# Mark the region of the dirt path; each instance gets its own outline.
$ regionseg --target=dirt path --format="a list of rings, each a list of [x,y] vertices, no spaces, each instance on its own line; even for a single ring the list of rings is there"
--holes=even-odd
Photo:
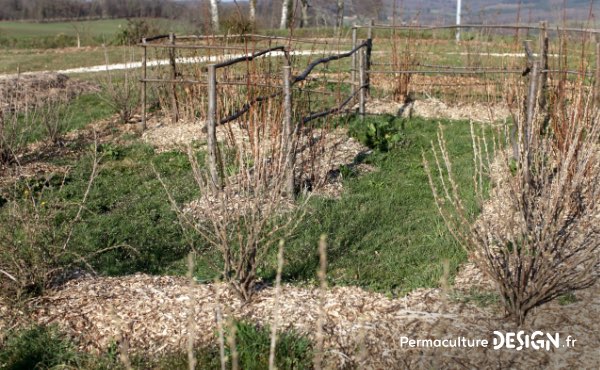
[[[69,74],[90,73],[94,73],[118,70],[122,70],[137,69],[142,67],[142,62],[128,62],[130,63],[107,64],[85,67],[56,70],[25,72],[20,73],[21,76],[26,75],[34,75],[48,73]],[[229,54],[225,55],[204,57],[196,57],[176,58],[176,64],[191,64],[195,63],[220,62],[230,59],[244,57],[252,54]],[[157,60],[151,60],[147,62],[147,66],[150,67],[169,65],[170,63],[169,59],[161,59]],[[289,55],[296,56],[323,54],[323,51],[318,51],[305,50],[301,51],[292,51]],[[275,57],[282,56],[285,54],[280,51],[273,51],[263,57]],[[0,79],[8,79],[17,77],[17,74],[0,74]]]

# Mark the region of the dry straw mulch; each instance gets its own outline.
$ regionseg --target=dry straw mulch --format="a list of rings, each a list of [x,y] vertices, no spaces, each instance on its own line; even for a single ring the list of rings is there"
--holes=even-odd
[[[569,334],[577,340],[575,348],[548,351],[527,349],[521,351],[459,348],[447,349],[414,349],[400,347],[400,337],[405,336],[414,339],[440,339],[461,336],[471,339],[491,339],[492,330],[517,331],[515,327],[504,320],[498,306],[479,307],[469,302],[469,292],[483,277],[474,267],[469,265],[457,277],[458,284],[452,292],[439,289],[419,289],[402,298],[393,299],[354,287],[335,287],[326,291],[324,302],[326,359],[333,368],[351,364],[363,368],[526,368],[598,368],[597,352],[600,345],[600,335],[597,318],[600,313],[600,284],[577,294],[577,302],[564,306],[553,302],[537,310],[521,329],[530,332],[534,330],[560,333],[562,340]],[[258,292],[251,302],[244,304],[222,284],[193,284],[184,278],[136,275],[120,278],[86,278],[72,281],[35,302],[33,318],[40,324],[56,323],[76,340],[84,351],[103,352],[114,339],[125,338],[131,350],[138,353],[157,354],[184,349],[190,328],[189,317],[193,313],[193,328],[197,345],[216,345],[216,311],[221,310],[226,316],[266,325],[274,323],[275,289],[268,287]],[[279,301],[280,308],[279,326],[283,329],[292,328],[313,338],[319,313],[319,289],[284,285]],[[6,329],[7,323],[0,321],[0,330]]]

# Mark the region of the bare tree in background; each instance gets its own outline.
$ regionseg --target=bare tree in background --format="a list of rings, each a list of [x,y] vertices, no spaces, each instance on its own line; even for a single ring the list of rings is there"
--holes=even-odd
[[[300,25],[301,28],[306,27],[309,25],[309,17],[308,12],[310,5],[308,1],[309,0],[300,0],[301,2],[301,12],[302,17]]]
[[[212,28],[213,32],[218,32],[219,28],[219,17],[218,4],[218,0],[210,0],[210,6],[211,20]]]
[[[290,0],[283,0],[282,7],[282,13],[281,18],[280,29],[285,29],[288,27],[289,23],[290,15],[293,2]]]
[[[336,22],[336,28],[340,30],[343,25],[344,9],[344,0],[337,0]]]
[[[251,24],[255,25],[256,21],[256,1],[258,0],[249,0],[249,20],[251,23]]]

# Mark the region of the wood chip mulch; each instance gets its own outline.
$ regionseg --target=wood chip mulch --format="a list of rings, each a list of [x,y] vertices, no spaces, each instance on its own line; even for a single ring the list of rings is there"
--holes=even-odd
[[[35,73],[31,74],[25,74],[18,76],[9,76],[0,78],[0,111],[12,110],[21,111],[46,102],[54,102],[59,101],[64,102],[68,101],[78,95],[87,92],[96,92],[100,91],[98,85],[87,81],[73,79],[66,75],[54,73]]]
[[[553,302],[537,310],[522,328],[517,328],[505,319],[498,305],[483,307],[455,298],[465,294],[483,276],[472,266],[468,265],[456,280],[460,282],[450,292],[439,289],[418,289],[402,298],[393,299],[355,287],[334,287],[326,291],[324,300],[326,361],[334,368],[350,365],[371,369],[440,368],[562,368],[595,369],[599,366],[600,333],[597,318],[600,313],[600,284],[576,294],[576,302],[563,306]],[[57,324],[76,340],[82,350],[97,352],[105,351],[109,345],[122,337],[132,352],[152,355],[185,349],[190,328],[198,345],[216,345],[216,311],[223,312],[226,317],[248,320],[259,325],[270,325],[274,322],[275,302],[279,303],[280,315],[278,319],[280,329],[292,328],[314,339],[319,311],[320,289],[284,285],[277,301],[274,288],[269,287],[261,289],[250,302],[244,304],[222,284],[191,284],[186,278],[134,275],[125,277],[85,278],[72,281],[32,303],[33,317],[40,324]],[[485,348],[407,348],[399,343],[403,335],[412,339],[442,339],[463,336],[470,339],[492,339],[492,330],[513,331],[517,330],[559,332],[563,340],[568,334],[578,340],[574,348],[554,349],[550,351],[527,349],[521,351]],[[0,321],[0,333],[10,323]],[[0,313],[5,314],[0,303]]]
[[[389,100],[373,100],[368,102],[366,106],[367,112],[374,114],[391,114],[403,117],[410,117],[417,116],[429,119],[471,120],[476,122],[491,123],[504,120],[510,117],[510,111],[505,104],[472,104],[468,103],[448,104],[443,101],[433,98],[412,101],[408,103],[402,103]]]

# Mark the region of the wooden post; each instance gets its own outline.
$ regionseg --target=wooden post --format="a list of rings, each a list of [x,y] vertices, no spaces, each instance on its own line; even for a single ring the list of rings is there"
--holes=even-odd
[[[371,19],[369,25],[368,29],[368,33],[367,37],[368,39],[372,39],[373,37],[373,27],[375,23],[374,19]]]
[[[596,56],[595,54],[596,59],[594,89],[594,99],[597,105],[600,106],[600,42],[597,42],[596,45]]]
[[[295,193],[295,176],[294,172],[295,160],[295,150],[294,139],[295,131],[293,127],[292,116],[292,102],[291,79],[291,68],[289,65],[283,67],[283,85],[284,101],[283,100],[284,109],[283,146],[282,144],[283,154],[285,157],[285,190],[288,196],[293,197]]]
[[[142,75],[143,83],[142,81],[141,101],[142,109],[141,116],[142,114],[141,120],[142,119],[141,125],[142,127],[142,131],[145,131],[147,127],[146,121],[147,91],[147,81],[146,83],[147,75],[147,53],[146,38],[142,39],[143,48],[142,71]]]
[[[217,91],[216,68],[214,64],[210,64],[208,67],[208,108],[207,131],[208,163],[210,175],[210,186],[213,192],[217,192],[221,187],[220,178],[218,168],[218,154],[216,133],[217,117]]]
[[[359,97],[359,113],[362,121],[363,120],[366,112],[366,86],[365,88],[366,80],[366,54],[365,49],[361,48],[358,53],[359,53],[359,82],[360,86]]]
[[[176,89],[177,85],[174,81],[172,84],[172,95],[171,93],[172,101],[172,122],[175,123],[179,120],[179,111],[177,93]],[[169,48],[169,57],[171,68],[171,78],[173,81],[177,79],[178,73],[177,73],[175,53],[175,48]],[[169,35],[169,42],[171,45],[175,45],[175,36],[172,32]]]
[[[540,110],[546,110],[547,101],[546,96],[547,92],[548,66],[548,53],[549,45],[547,31],[547,22],[543,21],[544,22],[540,22],[539,45],[539,63],[540,73],[539,92],[540,90],[539,99],[539,106]]]
[[[367,41],[366,51],[365,70],[366,75],[365,82],[367,86],[367,90],[366,92],[368,97],[372,96],[371,95],[370,82],[370,75],[369,73],[371,69],[372,58],[373,38],[373,30],[372,26],[374,25],[374,20],[371,20],[371,24],[369,28],[369,33]]]
[[[536,111],[537,99],[539,76],[539,64],[537,61],[533,63],[530,76],[526,108],[526,123],[523,129],[523,136],[525,144],[525,149],[528,153],[528,146],[531,139],[531,135],[536,134],[532,132],[532,128],[534,117]]]
[[[351,77],[352,93],[356,93],[357,73],[357,64],[356,53],[353,53],[351,57]],[[352,51],[357,45],[357,26],[353,24],[352,31]]]

